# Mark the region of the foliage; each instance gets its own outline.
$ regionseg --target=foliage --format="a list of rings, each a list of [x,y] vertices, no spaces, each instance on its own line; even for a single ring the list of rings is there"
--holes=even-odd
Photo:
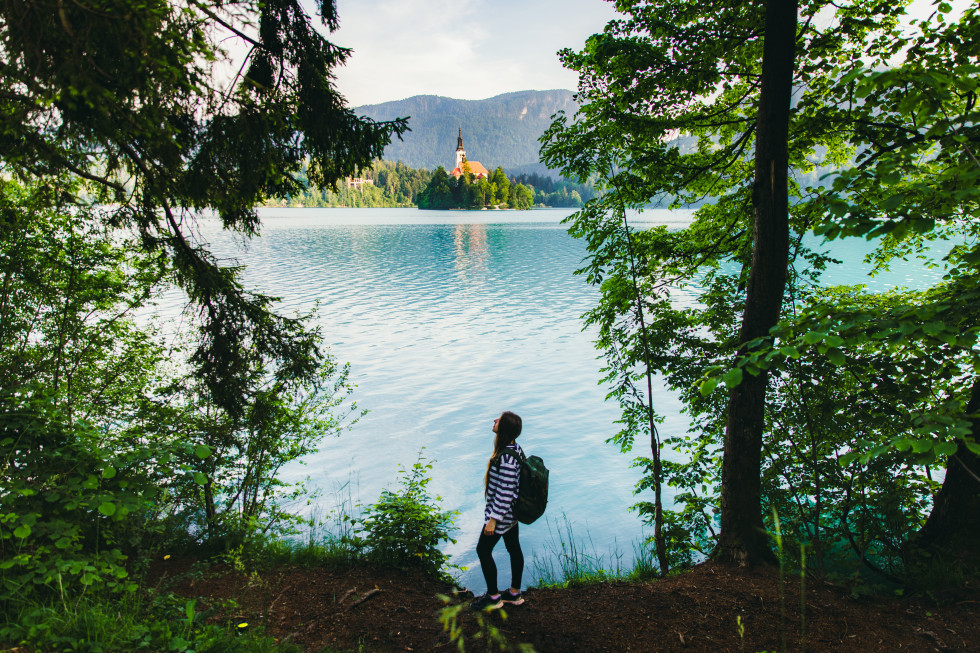
[[[291,534],[305,519],[291,512],[292,506],[305,499],[308,504],[313,498],[303,481],[288,483],[278,478],[282,467],[316,452],[325,437],[338,434],[356,423],[358,416],[356,404],[345,402],[353,388],[348,381],[349,367],[337,368],[331,358],[325,358],[316,377],[293,384],[257,375],[244,414],[240,419],[222,410],[207,396],[206,389],[191,384],[175,384],[163,390],[154,405],[146,411],[153,416],[156,428],[167,434],[193,434],[196,441],[211,453],[205,459],[191,458],[183,461],[194,473],[193,482],[166,483],[167,509],[156,516],[174,524],[195,543],[217,550],[239,546],[248,538],[271,534]]]
[[[133,314],[158,282],[164,268],[106,230],[86,226],[84,210],[68,215],[64,205],[72,202],[72,187],[24,187],[4,179],[0,184],[0,212],[4,228],[0,236],[0,272],[3,290],[0,302],[0,482],[0,600],[4,603],[101,586],[117,591],[130,590],[124,551],[133,547],[147,527],[143,521],[158,493],[153,479],[180,476],[171,458],[178,451],[193,455],[193,441],[150,442],[139,438],[119,439],[120,423],[132,418],[156,377],[162,353],[133,321]]]
[[[578,184],[562,179],[556,181],[549,176],[543,176],[535,174],[521,174],[514,178],[514,182],[527,186],[533,190],[536,205],[560,208],[572,207],[579,208],[596,194],[594,185],[590,182]]]
[[[768,374],[764,452],[760,467],[764,510],[778,508],[786,536],[808,545],[807,563],[822,570],[843,564],[869,564],[889,574],[904,568],[908,540],[922,524],[936,490],[929,469],[974,445],[966,404],[975,378],[975,280],[972,264],[976,206],[976,10],[970,8],[958,22],[945,21],[950,8],[941,2],[931,20],[918,23],[911,39],[898,28],[902,5],[873,2],[836,3],[833,22],[815,19],[828,3],[803,2],[790,130],[790,256],[781,325],[769,337],[755,340],[744,357],[736,353],[754,236],[750,221],[753,143],[759,88],[761,10],[756,5],[620,2],[622,17],[589,39],[582,52],[562,51],[563,63],[578,72],[580,109],[574,120],[560,115],[543,138],[543,160],[580,182],[598,173],[601,193],[572,218],[570,233],[587,241],[590,255],[580,273],[603,291],[598,305],[585,319],[596,326],[611,395],[623,405],[623,429],[612,439],[627,450],[643,432],[641,377],[647,370],[633,298],[642,297],[653,369],[684,403],[692,424],[689,433],[666,435],[665,444],[679,454],[665,464],[666,482],[678,489],[676,514],[666,516],[674,560],[687,562],[712,549],[716,536],[720,448],[729,406],[717,388],[730,390],[764,370]],[[924,256],[927,239],[935,237],[953,266],[945,282],[930,292],[873,296],[856,289],[816,289],[828,258],[806,247],[812,228],[833,238],[854,235],[882,237],[874,259],[882,267],[893,257]],[[631,233],[640,282],[634,291],[620,207],[640,208],[665,196],[699,208],[690,227],[673,231],[664,226]],[[814,184],[814,168],[841,170]],[[638,459],[649,475],[636,489],[650,489],[650,458]],[[642,501],[637,508],[649,516],[652,504]]]
[[[131,474],[127,468],[134,462],[148,463],[149,451],[115,453],[100,444],[101,434],[83,423],[69,425],[50,394],[26,388],[0,394],[0,452],[3,456],[0,471],[4,489],[0,499],[0,603],[9,611],[11,603],[50,597],[59,593],[83,593],[92,585],[118,592],[134,591],[135,585],[128,581],[123,549],[132,546],[131,537],[139,535],[141,515],[146,512],[153,496],[144,477]]]
[[[315,451],[324,437],[349,423],[354,406],[340,408],[350,390],[346,369],[338,369],[328,357],[314,378],[292,383],[256,373],[242,417],[235,417],[207,400],[206,388],[184,375],[179,349],[164,351],[141,313],[167,273],[167,266],[109,229],[102,229],[89,213],[100,209],[79,204],[72,187],[25,186],[3,179],[0,183],[0,213],[5,227],[0,234],[0,380],[0,596],[0,606],[8,623],[3,637],[45,641],[58,646],[95,627],[93,649],[113,650],[112,641],[151,641],[179,648],[169,621],[138,612],[117,631],[104,622],[110,604],[144,599],[130,573],[153,551],[204,541],[212,550],[291,531],[302,520],[287,508],[306,491],[301,484],[286,484],[277,477],[282,465]],[[178,635],[203,647],[203,638]],[[207,637],[228,638],[209,627]]]
[[[427,474],[433,466],[423,458],[421,454],[410,470],[400,469],[401,489],[396,491],[383,490],[377,502],[367,508],[357,520],[356,532],[351,541],[368,561],[394,566],[419,568],[430,574],[440,575],[451,581],[445,570],[449,556],[437,548],[442,541],[456,542],[451,537],[454,519],[458,512],[441,510],[438,504],[442,497],[431,497],[426,488],[431,480]]]
[[[309,188],[289,195],[277,201],[287,206],[314,207],[340,207],[363,208],[388,207],[411,207],[417,204],[419,196],[429,182],[431,174],[428,170],[410,168],[400,161],[393,163],[375,160],[369,169],[361,172],[365,179],[369,179],[372,183],[365,183],[357,187],[344,186],[338,189],[329,189],[317,190]]]
[[[522,210],[530,209],[533,205],[534,199],[533,189],[517,183],[511,184],[502,168],[498,167],[486,178],[476,180],[464,163],[464,174],[457,178],[449,176],[441,165],[433,172],[430,182],[418,198],[418,204],[420,209],[462,209],[507,208]]]
[[[472,637],[482,650],[503,652],[514,651],[521,653],[533,653],[535,649],[529,644],[523,643],[512,645],[493,623],[491,614],[479,612],[475,614],[476,630]],[[449,644],[456,643],[456,649],[461,653],[465,653],[467,637],[464,627],[460,623],[462,615],[469,611],[467,601],[455,602],[456,596],[451,597],[443,595],[438,596],[446,606],[440,610],[439,619],[445,633],[449,634]],[[491,613],[506,621],[507,615],[505,610],[500,609]]]
[[[126,575],[148,548],[195,540],[226,547],[256,534],[287,532],[297,520],[284,506],[303,491],[278,481],[280,467],[315,450],[322,437],[342,427],[345,417],[335,411],[348,389],[345,372],[321,351],[321,338],[304,317],[282,317],[273,310],[275,299],[249,292],[239,283],[240,268],[225,267],[194,237],[194,224],[202,211],[214,212],[226,227],[252,236],[259,226],[253,206],[265,198],[297,191],[301,165],[312,185],[327,186],[369,164],[405,122],[378,123],[356,118],[333,88],[330,70],[349,54],[325,40],[296,0],[174,3],[152,0],[133,12],[131,3],[108,0],[66,5],[53,1],[0,5],[0,81],[0,276],[0,597],[7,623],[35,629],[4,635],[41,640],[44,633],[61,633],[81,647],[89,638],[77,634],[109,614],[106,603],[136,590]],[[196,328],[188,351],[161,345],[147,315],[155,292],[172,283],[188,294]],[[148,647],[208,649],[199,637],[163,635]],[[150,616],[125,637],[171,626]],[[317,2],[327,28],[337,27],[333,2]],[[231,647],[223,634],[214,648]],[[233,43],[246,45],[237,61]]]
[[[307,178],[320,187],[354,174],[380,155],[393,134],[405,131],[405,121],[379,123],[355,117],[334,89],[330,69],[344,62],[349,52],[325,40],[297,0],[244,0],[216,5],[196,1],[185,4],[148,0],[137,13],[123,0],[68,4],[48,0],[29,4],[9,3],[0,6],[0,47],[3,51],[0,142],[4,175],[46,183],[64,174],[88,184],[89,192],[112,209],[99,218],[105,225],[130,227],[139,237],[138,246],[169,261],[176,282],[200,311],[200,332],[192,362],[213,399],[227,411],[238,412],[247,381],[257,368],[275,369],[284,378],[298,379],[315,374],[318,353],[315,338],[301,321],[274,314],[271,299],[242,289],[237,270],[222,266],[192,235],[192,226],[200,210],[214,210],[225,226],[252,236],[259,225],[253,206],[267,197],[285,195],[300,188],[294,175],[305,161]],[[338,27],[333,1],[316,2],[326,28]],[[228,53],[233,47],[245,48],[239,61]]]
[[[7,391],[30,384],[50,390],[67,416],[110,424],[133,410],[150,383],[155,383],[155,366],[163,358],[150,333],[137,327],[133,317],[155,289],[159,289],[168,267],[157,257],[144,254],[132,239],[120,238],[98,224],[97,209],[76,206],[78,187],[61,179],[50,185],[25,186],[0,178],[0,284],[0,385]]]
[[[34,605],[22,604],[17,612],[7,613],[0,623],[0,642],[16,643],[21,650],[63,650],[101,652],[138,650],[172,651],[178,653],[210,652],[215,653],[268,653],[272,651],[294,653],[301,649],[288,643],[284,644],[264,635],[261,628],[249,628],[244,631],[234,626],[212,623],[207,620],[208,612],[198,610],[194,600],[183,600],[167,595],[137,594],[124,601],[101,600],[88,596],[76,600]]]

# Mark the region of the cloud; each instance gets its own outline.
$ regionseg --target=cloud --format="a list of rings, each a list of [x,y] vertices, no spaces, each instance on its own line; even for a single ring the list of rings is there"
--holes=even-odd
[[[340,29],[330,37],[333,42],[355,50],[347,65],[336,71],[338,87],[352,105],[375,103],[426,93],[466,99],[480,99],[506,92],[531,89],[574,88],[577,81],[575,73],[563,69],[555,53],[563,47],[580,48],[589,34],[600,31],[615,14],[610,4],[601,0],[470,0],[464,3],[441,0],[338,0]]]

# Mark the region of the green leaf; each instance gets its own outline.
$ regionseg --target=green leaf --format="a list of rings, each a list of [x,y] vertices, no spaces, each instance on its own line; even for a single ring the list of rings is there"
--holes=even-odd
[[[718,384],[720,379],[716,376],[712,376],[702,381],[699,388],[699,391],[702,396],[707,396],[712,393]]]
[[[935,453],[938,455],[952,455],[957,450],[957,445],[953,442],[942,442],[935,445]]]
[[[795,346],[787,345],[780,348],[779,351],[785,356],[795,359],[799,359],[801,355],[798,349]]]
[[[844,342],[843,338],[836,334],[830,334],[825,338],[824,342],[830,347],[840,347]]]
[[[110,479],[116,476],[117,472],[115,468],[110,466],[104,469],[102,475],[106,479]]]
[[[31,533],[31,528],[26,525],[19,525],[14,531],[14,536],[20,539],[24,539],[28,537]]]
[[[212,455],[212,449],[206,445],[199,444],[195,446],[195,454],[201,459],[205,459]]]
[[[99,512],[106,516],[111,516],[115,514],[117,508],[115,504],[110,502],[104,502],[98,506]]]
[[[202,486],[207,484],[207,480],[206,476],[203,473],[199,472],[194,472],[193,479],[195,483]]]
[[[722,378],[728,388],[733,388],[737,386],[741,383],[743,376],[743,372],[741,368],[734,368],[725,373]]]
[[[895,209],[902,205],[904,201],[904,197],[899,194],[893,194],[883,201],[880,206],[883,211],[890,211]]]
[[[846,362],[846,358],[842,351],[836,348],[832,348],[827,350],[826,354],[829,360],[834,364],[838,366],[843,366]]]
[[[933,441],[926,439],[921,440],[917,440],[913,441],[912,446],[912,450],[916,453],[922,453],[928,451],[933,448]]]
[[[811,331],[806,333],[803,339],[805,344],[812,345],[823,340],[827,334],[819,331]]]

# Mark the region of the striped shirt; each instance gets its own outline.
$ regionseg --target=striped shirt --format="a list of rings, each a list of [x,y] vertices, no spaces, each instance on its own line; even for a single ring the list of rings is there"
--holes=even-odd
[[[499,464],[495,462],[490,468],[486,496],[485,523],[491,518],[496,520],[495,534],[501,535],[507,532],[515,523],[513,507],[518,495],[518,490],[520,478],[520,461],[513,455],[506,452],[511,451],[523,452],[515,441],[506,447],[500,457]]]

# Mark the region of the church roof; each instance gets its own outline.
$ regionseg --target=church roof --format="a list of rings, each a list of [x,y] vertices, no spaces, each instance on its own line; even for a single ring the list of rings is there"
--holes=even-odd
[[[471,173],[478,177],[489,177],[489,172],[479,161],[466,161],[470,169]],[[460,167],[455,167],[450,174],[455,177],[460,177],[463,173]]]

